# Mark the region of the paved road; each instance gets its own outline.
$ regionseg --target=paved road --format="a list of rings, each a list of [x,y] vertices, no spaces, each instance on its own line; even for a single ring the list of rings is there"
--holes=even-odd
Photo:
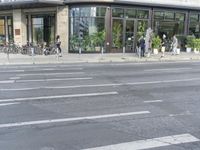
[[[200,62],[169,62],[165,63],[114,63],[92,64],[70,64],[40,65],[0,66],[0,149],[3,150],[137,150],[141,149],[164,150],[200,150],[200,100],[199,96],[200,90]]]

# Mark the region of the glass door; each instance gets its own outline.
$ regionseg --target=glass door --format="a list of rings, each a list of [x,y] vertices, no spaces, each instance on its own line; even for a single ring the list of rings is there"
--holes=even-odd
[[[135,35],[134,36],[135,31],[134,33],[135,27],[135,21],[133,20],[126,20],[125,35],[125,52],[134,52],[134,44],[135,46],[134,42],[135,38],[134,39]]]
[[[118,52],[122,52],[123,46],[123,29],[124,25],[122,24],[124,24],[124,20],[122,19],[113,19],[112,26],[112,44],[111,53]]]

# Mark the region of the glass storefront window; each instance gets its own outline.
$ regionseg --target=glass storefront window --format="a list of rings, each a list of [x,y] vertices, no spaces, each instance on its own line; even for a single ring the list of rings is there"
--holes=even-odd
[[[199,18],[198,14],[190,14],[190,22],[198,22]]]
[[[123,18],[124,16],[124,9],[120,8],[113,8],[112,11],[112,17],[116,17]]]
[[[10,16],[2,16],[4,17],[0,17],[0,45],[2,45],[6,43],[6,39],[8,39],[9,42],[13,42],[13,24],[12,17]],[[6,35],[6,19],[7,21],[7,26],[8,32]]]
[[[174,20],[174,12],[167,12],[163,13],[165,14],[165,19],[168,20]]]
[[[106,7],[82,7],[78,9],[71,8],[71,11],[79,10],[84,10],[84,12],[82,11],[84,14],[88,14],[89,15],[84,15],[80,14],[79,18],[78,16],[75,16],[70,18],[70,52],[79,52],[80,48],[81,50],[81,52],[100,52],[101,48],[104,47],[105,37],[105,21]],[[75,13],[76,15],[76,12],[72,12]]]
[[[5,29],[5,19],[4,18],[0,18],[0,45],[3,45],[4,44],[6,40]]]
[[[175,20],[178,21],[185,21],[185,14],[181,13],[175,13]]]
[[[164,19],[164,12],[156,11],[154,13],[154,18],[159,19]]]
[[[137,10],[137,18],[142,19],[148,19],[149,17],[149,11],[147,10]]]
[[[44,26],[43,22],[43,18],[32,18],[32,29],[33,39],[33,43],[37,44],[41,44],[44,42],[43,38],[44,40],[43,24]]]
[[[35,44],[42,44],[40,45],[44,44],[44,42],[48,45],[52,44],[53,42],[54,44],[55,38],[55,16],[53,15],[35,15],[33,16],[32,17],[32,42]]]
[[[121,19],[113,19],[112,32],[112,45],[113,51],[117,52],[121,50],[119,49],[122,49],[123,43],[123,20]]]
[[[80,15],[80,8],[71,8],[70,13],[70,17],[79,17]]]
[[[8,17],[7,19],[9,20],[7,20],[8,24],[8,40],[13,42],[14,41],[13,32],[13,21],[12,17]]]
[[[180,12],[168,11],[155,11],[154,14],[154,30],[161,38],[164,33],[166,35],[168,39],[171,39],[174,34],[183,35],[184,35],[185,23],[185,13]],[[159,16],[163,16],[164,13],[164,18],[159,17]]]
[[[126,9],[125,12],[125,17],[128,18],[136,18],[136,10],[134,9]]]
[[[200,29],[199,14],[197,13],[191,13],[189,17],[190,21],[189,28],[189,33],[190,35],[194,35],[195,37],[200,38]]]

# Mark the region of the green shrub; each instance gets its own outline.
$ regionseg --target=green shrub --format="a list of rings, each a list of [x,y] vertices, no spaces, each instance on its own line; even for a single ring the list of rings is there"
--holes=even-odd
[[[152,47],[158,49],[161,47],[161,42],[162,42],[160,38],[158,37],[160,36],[154,36],[152,40]]]
[[[193,36],[189,35],[188,37],[187,35],[186,42],[186,47],[194,48],[192,47],[194,47],[193,43],[194,45],[193,40],[196,38]]]

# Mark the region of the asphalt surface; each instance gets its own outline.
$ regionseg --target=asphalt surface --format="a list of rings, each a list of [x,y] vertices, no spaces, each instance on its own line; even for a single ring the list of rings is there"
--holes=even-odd
[[[38,65],[18,65],[0,66],[0,150],[82,150],[86,149],[91,150],[134,150],[139,149],[162,150],[200,150],[200,95],[200,62],[168,62],[150,63],[102,63],[64,64]]]

